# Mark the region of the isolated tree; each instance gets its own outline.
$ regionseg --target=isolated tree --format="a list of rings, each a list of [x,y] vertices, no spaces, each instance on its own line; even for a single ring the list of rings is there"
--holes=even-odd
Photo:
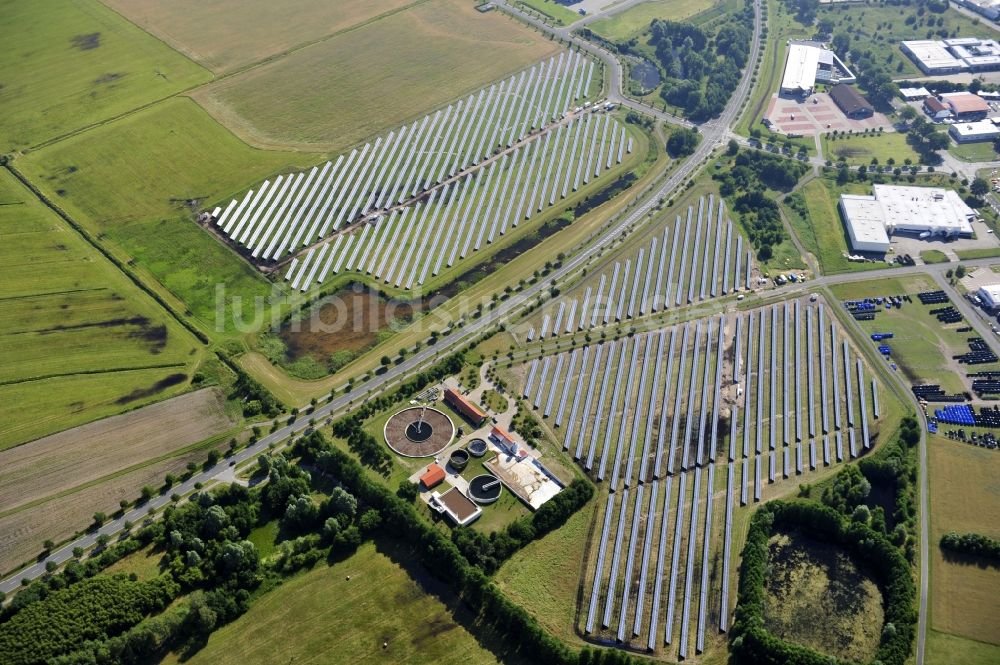
[[[973,195],[980,198],[984,197],[989,191],[989,185],[987,181],[980,177],[976,177],[972,182],[970,186],[970,190]]]

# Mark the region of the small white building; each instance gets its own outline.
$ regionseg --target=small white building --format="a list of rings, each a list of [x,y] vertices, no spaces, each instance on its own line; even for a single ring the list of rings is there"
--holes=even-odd
[[[932,95],[925,87],[900,87],[899,91],[902,98],[907,101],[921,101]]]
[[[889,250],[890,235],[902,233],[928,238],[955,237],[971,237],[973,233],[972,222],[977,215],[954,191],[931,187],[900,186],[875,184],[872,195],[841,195],[839,205],[853,251],[883,253]]]
[[[948,131],[952,138],[959,144],[979,142],[992,141],[1000,136],[1000,128],[990,120],[981,120],[973,122],[959,122],[950,125]]]
[[[981,286],[977,291],[976,294],[981,300],[987,309],[993,309],[1000,308],[1000,283],[996,283]]]

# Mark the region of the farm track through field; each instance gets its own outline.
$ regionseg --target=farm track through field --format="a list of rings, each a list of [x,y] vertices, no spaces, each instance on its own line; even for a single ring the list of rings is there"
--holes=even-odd
[[[71,372],[55,373],[44,375],[32,376],[10,380],[0,380],[0,386],[14,385],[63,377],[92,375],[136,371],[152,369],[176,368],[182,368],[188,366],[184,363],[164,363],[162,364],[157,364],[96,369]]]

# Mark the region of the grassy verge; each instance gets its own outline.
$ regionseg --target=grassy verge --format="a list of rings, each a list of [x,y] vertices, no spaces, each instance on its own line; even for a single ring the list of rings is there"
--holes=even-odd
[[[951,261],[943,251],[931,249],[920,252],[920,257],[925,263],[930,264],[945,263]]]
[[[549,19],[548,22],[554,25],[561,26],[568,25],[582,18],[580,14],[571,10],[554,0],[517,0],[517,4],[524,8],[528,9],[541,14]]]

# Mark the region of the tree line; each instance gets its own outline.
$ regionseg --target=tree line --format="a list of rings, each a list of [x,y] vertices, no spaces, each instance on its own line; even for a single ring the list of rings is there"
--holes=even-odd
[[[978,557],[987,559],[994,563],[1000,563],[1000,540],[979,533],[967,533],[961,534],[954,532],[948,532],[941,537],[940,547],[946,551]]]

